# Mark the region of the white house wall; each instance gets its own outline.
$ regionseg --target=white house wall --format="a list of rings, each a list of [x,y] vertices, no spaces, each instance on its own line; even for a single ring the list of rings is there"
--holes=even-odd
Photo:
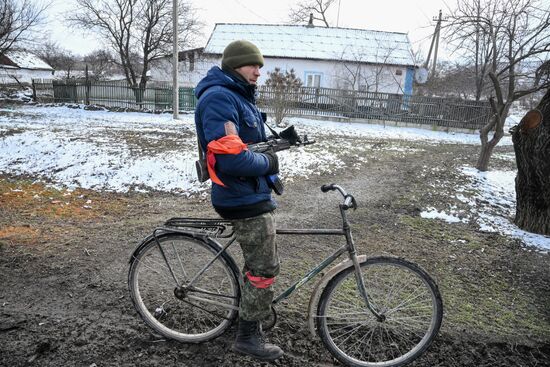
[[[219,65],[221,59],[217,58],[204,58],[197,59],[194,64],[194,70],[190,72],[189,62],[186,60],[178,62],[178,80],[180,87],[187,87],[194,88],[199,81],[203,78],[211,67],[215,65]],[[150,70],[150,76],[151,80],[172,82],[172,60],[169,58],[165,58],[154,62]]]
[[[333,61],[276,58],[266,57],[264,66],[261,70],[262,75],[259,81],[260,86],[268,79],[268,74],[278,68],[284,71],[294,69],[295,74],[302,82],[306,86],[308,75],[313,74],[320,75],[320,83],[319,87],[330,88],[364,90],[376,92],[404,94],[407,68],[403,66],[362,64],[358,69],[358,64]],[[179,79],[180,87],[195,87],[199,81],[203,78],[211,67],[221,63],[221,57],[203,57],[195,59],[193,72],[189,70],[189,64],[187,60],[179,62]],[[156,62],[151,69],[150,74],[152,80],[165,81],[172,81],[172,63],[169,57]]]
[[[385,65],[361,65],[360,71],[357,71],[357,64],[345,63],[338,61],[307,60],[274,58],[265,58],[265,64],[262,70],[261,85],[268,77],[268,73],[273,71],[277,67],[283,71],[287,70],[294,69],[295,75],[302,80],[303,85],[306,86],[307,78],[308,74],[317,74],[321,75],[319,87],[325,88],[348,89],[360,89],[388,93],[394,93],[403,94],[405,81],[406,67],[402,67]],[[352,84],[353,76],[357,76],[358,82]],[[397,70],[401,70],[401,75],[396,75]]]
[[[17,81],[21,83],[32,83],[32,79],[51,79],[53,75],[53,71],[43,70],[30,70],[26,69],[4,68],[0,68],[0,83],[17,83]]]

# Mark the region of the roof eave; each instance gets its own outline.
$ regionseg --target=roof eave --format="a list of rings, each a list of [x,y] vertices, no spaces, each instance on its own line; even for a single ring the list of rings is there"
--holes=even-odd
[[[340,62],[347,62],[367,64],[376,65],[381,65],[404,66],[415,66],[414,62],[410,64],[402,63],[394,63],[390,62],[386,63],[378,63],[370,61],[349,60],[341,59],[320,58],[316,58],[284,56],[276,56],[267,54],[263,54],[264,59],[267,58],[277,58],[299,60],[310,60],[317,61]],[[219,57],[223,55],[220,53],[204,52],[203,55],[208,56],[212,56]]]

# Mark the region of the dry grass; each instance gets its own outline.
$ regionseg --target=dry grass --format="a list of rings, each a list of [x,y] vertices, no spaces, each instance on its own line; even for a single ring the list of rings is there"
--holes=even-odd
[[[74,220],[92,220],[100,217],[118,215],[126,210],[127,201],[119,195],[102,194],[90,190],[78,189],[72,190],[64,188],[58,188],[39,182],[21,179],[17,180],[0,178],[0,206],[6,211],[16,212],[29,217],[62,218]]]

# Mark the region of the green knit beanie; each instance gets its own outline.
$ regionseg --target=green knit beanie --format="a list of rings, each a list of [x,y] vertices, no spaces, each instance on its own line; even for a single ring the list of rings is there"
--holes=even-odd
[[[259,49],[251,42],[244,40],[236,40],[227,45],[223,52],[222,61],[222,67],[225,66],[231,69],[235,69],[242,66],[253,65],[258,65],[263,68],[264,62],[263,57]]]

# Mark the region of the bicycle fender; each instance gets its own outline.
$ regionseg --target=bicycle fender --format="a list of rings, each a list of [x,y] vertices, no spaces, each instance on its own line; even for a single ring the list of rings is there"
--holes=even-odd
[[[349,260],[344,260],[330,269],[315,285],[309,300],[308,311],[308,325],[312,336],[316,336],[315,319],[317,311],[317,306],[323,291],[329,282],[341,271],[348,268],[353,266],[353,263],[351,259],[347,259]],[[367,255],[358,255],[357,258],[359,263],[364,263],[367,259]]]

